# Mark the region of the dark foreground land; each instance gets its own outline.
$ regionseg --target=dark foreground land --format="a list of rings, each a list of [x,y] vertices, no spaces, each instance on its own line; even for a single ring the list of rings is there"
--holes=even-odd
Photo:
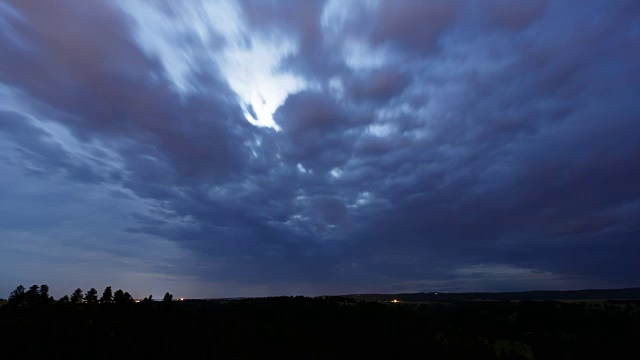
[[[48,358],[53,359],[193,358],[352,358],[499,359],[640,359],[640,301],[631,299],[607,300],[480,300],[451,298],[392,302],[363,301],[348,297],[277,297],[226,301],[218,300],[192,300],[165,302],[83,304],[53,303],[14,306],[7,304],[0,306],[0,357],[6,359]]]

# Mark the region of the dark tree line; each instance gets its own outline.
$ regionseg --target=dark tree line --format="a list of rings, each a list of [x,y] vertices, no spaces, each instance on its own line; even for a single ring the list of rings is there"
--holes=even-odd
[[[85,294],[82,289],[78,288],[70,295],[64,295],[56,303],[65,304],[125,304],[135,302],[134,298],[128,293],[119,288],[114,293],[111,286],[107,286],[104,290],[101,297],[98,297],[98,291],[94,288],[89,289]],[[23,285],[18,286],[11,293],[8,299],[8,306],[23,306],[44,305],[51,304],[56,302],[49,294],[49,287],[45,284],[39,285],[32,285],[27,291]],[[163,302],[169,302],[173,301],[173,295],[167,292],[163,298]],[[150,294],[149,297],[144,298],[143,302],[152,302],[154,298]]]
[[[49,294],[49,289],[48,285],[44,284],[39,286],[37,285],[32,285],[27,291],[24,286],[20,285],[13,291],[11,293],[8,299],[8,303],[12,305],[14,304],[16,305],[25,304],[32,305],[49,304],[55,301]]]
[[[85,293],[79,289],[55,302],[48,294],[48,287],[39,286],[26,289],[20,285],[11,295],[11,303],[0,306],[0,351],[3,359],[53,358],[58,359],[86,359],[89,353],[93,359],[153,358],[295,358],[326,359],[343,358],[370,358],[487,359],[618,359],[637,358],[640,335],[640,300],[562,301],[518,301],[450,300],[419,302],[401,301],[397,303],[366,301],[341,297],[283,297],[234,300],[200,300],[172,301],[172,294],[165,294],[163,301],[154,301],[151,295],[136,305],[122,290],[105,289],[100,298],[95,288]],[[46,306],[29,306],[42,303],[51,304]]]

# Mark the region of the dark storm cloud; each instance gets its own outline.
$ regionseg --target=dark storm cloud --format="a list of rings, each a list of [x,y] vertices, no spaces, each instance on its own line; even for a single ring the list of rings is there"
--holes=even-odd
[[[522,30],[541,17],[549,2],[548,0],[529,0],[525,1],[509,0],[490,0],[484,3],[487,19],[490,24],[514,30]]]
[[[395,69],[384,69],[382,70],[372,71],[368,73],[358,75],[353,83],[349,92],[354,98],[355,101],[364,101],[369,100],[381,105],[386,100],[390,100],[396,96],[401,94],[404,89],[408,86],[411,80],[408,74],[399,72]]]
[[[279,31],[289,33],[298,40],[299,50],[297,54],[290,55],[284,62],[285,67],[314,76],[325,76],[329,73],[341,70],[344,66],[335,58],[337,49],[331,44],[325,42],[321,24],[323,9],[327,2],[323,0],[312,0],[303,2],[297,1],[266,1],[244,0],[240,3],[250,25],[260,31]]]
[[[83,163],[82,159],[73,159],[69,153],[44,130],[33,125],[27,117],[14,112],[0,111],[0,134],[4,135],[19,146],[13,149],[19,158],[11,157],[11,152],[5,152],[3,156],[4,160],[21,166],[30,165],[26,168],[32,175],[46,177],[57,174],[68,177],[80,182],[100,182],[110,175],[95,167],[87,166],[87,161]],[[99,157],[101,153],[93,154]]]
[[[325,172],[347,160],[350,156],[352,144],[358,133],[349,133],[351,129],[362,127],[367,120],[362,114],[352,111],[324,94],[310,91],[291,95],[273,117],[282,126],[283,154],[288,157],[294,162],[300,162],[304,167]]]
[[[374,44],[383,44],[392,47],[397,47],[410,52],[418,51],[428,53],[434,50],[440,37],[454,22],[462,3],[461,1],[441,1],[437,0],[425,2],[408,2],[402,6],[396,6],[393,2],[383,1],[377,10],[372,21],[368,19],[363,19],[359,27],[371,26],[370,38]]]
[[[638,252],[640,186],[639,66],[635,60],[640,45],[638,7],[634,1],[588,1],[580,5],[559,1],[432,1],[416,2],[239,2],[242,24],[225,24],[239,27],[241,45],[215,38],[205,45],[193,40],[190,46],[211,46],[206,50],[224,55],[224,46],[258,47],[260,39],[285,33],[298,44],[273,70],[302,77],[306,85],[289,94],[273,116],[280,130],[252,126],[243,118],[242,107],[255,122],[261,115],[256,104],[240,98],[208,52],[188,60],[189,92],[175,85],[173,53],[151,53],[144,43],[161,40],[139,36],[134,14],[112,4],[97,1],[90,6],[69,2],[12,2],[0,9],[1,46],[6,50],[0,57],[0,93],[14,96],[0,105],[0,145],[12,152],[2,159],[15,171],[101,187],[117,201],[140,204],[136,209],[124,209],[128,223],[117,223],[124,239],[147,235],[188,251],[185,259],[153,266],[154,271],[216,283],[225,282],[254,289],[253,294],[432,290],[500,290],[632,285],[640,272],[631,255]],[[136,258],[141,248],[123,246],[108,251]],[[179,5],[158,10],[179,22]],[[235,295],[231,284],[220,295]]]
[[[24,15],[24,21],[16,23],[17,37],[27,39],[28,49],[11,52],[2,58],[2,66],[12,71],[2,71],[2,80],[31,94],[35,100],[45,103],[62,113],[57,119],[83,138],[110,136],[127,138],[145,145],[132,144],[134,152],[149,151],[151,156],[159,156],[164,160],[172,162],[172,167],[179,175],[190,176],[207,174],[211,177],[224,176],[243,165],[242,149],[235,146],[235,137],[250,126],[236,120],[241,117],[238,106],[227,103],[225,96],[230,96],[230,90],[218,80],[207,84],[207,90],[217,93],[218,97],[209,95],[205,99],[194,96],[182,101],[169,89],[161,67],[152,59],[147,58],[130,39],[129,26],[118,11],[99,1],[89,7],[79,6],[73,2],[56,4],[39,4],[35,2],[18,2],[14,7]],[[133,160],[132,167],[146,166]]]

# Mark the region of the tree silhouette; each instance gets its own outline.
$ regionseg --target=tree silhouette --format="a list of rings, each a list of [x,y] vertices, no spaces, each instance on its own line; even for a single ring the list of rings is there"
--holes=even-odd
[[[114,301],[113,296],[112,290],[111,286],[107,286],[104,291],[102,297],[100,298],[100,302],[103,303],[111,303]]]
[[[98,301],[97,291],[95,288],[91,288],[86,294],[84,299],[86,303],[93,304],[97,303]]]
[[[67,295],[65,295],[61,297],[58,301],[58,303],[62,304],[66,304],[70,302],[69,296]]]
[[[26,303],[28,304],[32,304],[36,303],[39,297],[39,286],[37,285],[32,285],[26,293]]]
[[[47,284],[43,284],[40,286],[40,290],[38,294],[38,303],[44,304],[48,304],[52,302],[52,299],[49,294],[49,288]]]
[[[24,303],[26,297],[24,285],[19,285],[16,289],[12,291],[9,297],[8,302],[11,304],[19,305],[23,303]]]
[[[134,302],[134,300],[132,296],[127,292],[125,292],[124,295],[124,300],[126,303],[130,303]]]
[[[173,295],[168,292],[167,291],[163,298],[163,302],[169,302],[173,301]]]
[[[119,290],[115,291],[113,299],[115,304],[122,304],[126,302],[124,297],[124,293],[121,289],[117,289]]]
[[[83,291],[79,288],[77,288],[72,294],[70,298],[70,302],[74,304],[78,304],[83,302]]]

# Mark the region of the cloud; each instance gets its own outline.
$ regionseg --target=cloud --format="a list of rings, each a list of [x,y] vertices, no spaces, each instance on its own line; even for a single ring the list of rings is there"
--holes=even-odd
[[[635,159],[640,158],[637,93],[639,70],[634,54],[640,42],[634,2],[607,4],[591,0],[568,18],[572,5],[557,1],[435,1],[399,4],[388,2],[278,2],[110,3],[97,1],[91,6],[70,1],[47,5],[8,1],[0,7],[0,82],[0,161],[5,185],[18,184],[15,191],[3,191],[4,237],[17,239],[1,244],[29,264],[42,260],[38,271],[62,267],[54,277],[61,285],[78,267],[72,263],[93,258],[122,285],[147,283],[146,292],[172,285],[189,296],[311,294],[365,291],[491,290],[631,286],[640,271],[630,255],[637,253],[640,169]],[[47,282],[44,275],[30,273],[23,281]],[[57,250],[52,258],[40,249],[46,245]],[[1,284],[7,293],[17,284]]]
[[[509,29],[516,30],[522,30],[543,16],[545,10],[548,5],[549,1],[547,0],[515,1],[511,0],[492,0],[483,4],[486,10],[488,21],[492,24]]]
[[[369,100],[379,104],[386,100],[390,100],[396,96],[400,95],[405,88],[409,85],[410,77],[406,74],[401,73],[396,70],[387,68],[359,75],[352,86],[350,93],[356,102]]]

